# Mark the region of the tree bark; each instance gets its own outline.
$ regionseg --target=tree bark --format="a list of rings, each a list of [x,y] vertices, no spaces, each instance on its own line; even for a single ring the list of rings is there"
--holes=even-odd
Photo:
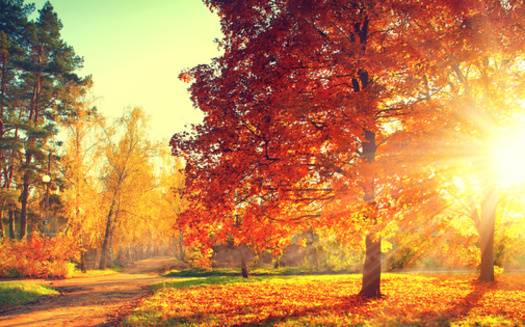
[[[16,238],[15,219],[15,214],[14,210],[10,209],[9,212],[9,218],[8,222],[9,228],[9,235],[11,239],[15,239]]]
[[[112,234],[113,226],[113,220],[114,212],[116,212],[115,207],[117,199],[118,187],[113,193],[113,198],[109,210],[107,217],[106,228],[103,242],[102,247],[101,256],[99,264],[99,269],[104,270],[106,269],[109,252],[108,250],[109,248],[110,238]],[[120,180],[119,183],[120,186]]]
[[[82,273],[86,273],[87,272],[85,260],[85,253],[83,245],[83,238],[82,227],[81,227],[79,232],[80,240],[80,268]]]
[[[23,187],[21,197],[21,203],[20,226],[20,239],[22,239],[26,237],[27,233],[27,221],[28,205],[29,193],[30,181],[30,177],[28,172],[25,172],[23,178]]]
[[[362,284],[362,288],[359,295],[366,298],[376,298],[381,297],[380,287],[381,267],[381,239],[379,238],[374,241],[371,235],[367,235],[366,240],[366,250],[365,261],[363,271]]]
[[[185,262],[185,256],[184,241],[184,237],[182,229],[180,232],[179,230],[179,259],[181,262]]]
[[[241,273],[243,278],[248,278],[249,276],[249,275],[246,262],[246,258],[244,252],[244,250],[241,250]]]
[[[366,298],[375,298],[381,296],[380,289],[381,259],[381,241],[378,237],[374,243],[372,239],[373,235],[369,233],[366,237],[366,244],[365,263],[363,269],[363,273],[362,288],[359,295]],[[370,163],[375,161],[377,148],[376,139],[376,135],[371,127],[364,125],[363,128],[364,139],[362,141],[362,151],[361,155],[364,159],[364,161]],[[371,208],[375,208],[375,181],[374,174],[370,172],[364,176],[362,186],[364,193],[364,200]],[[357,23],[355,26],[355,35],[359,36],[359,41],[352,35],[353,42],[359,43],[363,51],[366,50],[369,26],[370,21],[368,17],[364,17],[362,24]],[[355,92],[361,92],[367,89],[371,81],[370,75],[366,69],[359,69],[357,73],[359,75],[351,80]],[[367,215],[366,218],[375,224],[378,220],[374,213],[371,212],[372,215]],[[368,110],[366,107],[361,110]]]
[[[481,253],[480,274],[478,279],[479,281],[492,282],[495,280],[494,271],[494,242],[495,226],[497,203],[497,199],[496,180],[491,165],[487,165],[490,166],[480,172],[480,183],[482,191],[481,214],[480,226],[478,230],[480,237]]]
[[[316,242],[313,246],[312,250],[313,252],[313,262],[314,268],[317,272],[319,269],[319,252],[318,245]]]
[[[109,237],[109,241],[107,249],[106,266],[110,268],[112,268],[114,267],[112,259],[113,257],[113,251],[114,231],[115,229],[114,224],[111,229]]]
[[[2,207],[2,209],[0,211],[0,235],[3,240],[5,238],[4,221],[4,207]]]
[[[380,289],[381,265],[381,238],[370,232],[366,237],[366,244],[365,261],[363,269],[363,273],[362,288],[359,295],[366,298],[377,298],[381,296]],[[377,218],[375,215],[375,179],[372,174],[371,176],[364,176],[363,186],[364,194],[364,200],[368,205],[370,210],[365,217],[375,225],[377,222]],[[363,145],[363,155],[366,162],[370,163],[375,160],[377,147],[376,142],[376,134],[366,128],[364,131],[365,139],[362,143]]]
[[[480,274],[478,278],[479,281],[490,282],[495,281],[494,268],[494,257],[493,253],[494,237],[494,227],[492,230],[486,231],[482,237],[481,235],[481,253]]]
[[[87,271],[85,260],[85,256],[84,249],[81,249],[80,258],[80,268],[82,273],[86,273]]]
[[[99,264],[99,269],[104,270],[105,270],[107,266],[107,262],[109,239],[112,227],[112,209],[110,209],[108,216],[106,225],[106,229],[104,238],[101,251],[101,256]]]

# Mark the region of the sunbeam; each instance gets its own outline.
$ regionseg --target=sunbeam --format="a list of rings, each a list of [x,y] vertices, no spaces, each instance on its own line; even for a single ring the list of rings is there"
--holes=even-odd
[[[525,132],[521,132],[521,133],[508,138],[498,143],[501,145],[494,150],[496,168],[499,176],[501,185],[505,187],[518,184],[525,183]]]

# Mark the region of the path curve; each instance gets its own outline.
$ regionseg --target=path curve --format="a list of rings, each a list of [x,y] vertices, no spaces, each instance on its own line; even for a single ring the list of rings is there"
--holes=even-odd
[[[159,257],[138,262],[135,267],[127,269],[119,273],[103,276],[84,278],[77,278],[51,281],[47,280],[35,281],[43,285],[53,287],[62,293],[61,295],[46,299],[17,308],[8,308],[0,313],[0,326],[5,327],[31,326],[29,327],[62,326],[103,327],[118,326],[119,314],[130,310],[138,299],[148,294],[148,285],[167,279],[159,275],[159,270],[172,258],[168,257]]]

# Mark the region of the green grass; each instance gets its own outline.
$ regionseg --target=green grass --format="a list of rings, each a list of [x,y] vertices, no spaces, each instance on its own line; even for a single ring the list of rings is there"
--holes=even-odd
[[[296,267],[284,267],[280,268],[256,268],[248,272],[251,277],[278,276],[292,276],[315,275],[351,274],[355,272],[349,271],[340,270],[342,271],[324,270],[316,270],[308,268]],[[208,270],[195,268],[183,270],[182,271],[176,270],[165,273],[165,277],[210,277],[214,276],[233,277],[241,276],[241,269],[225,268],[216,268],[212,270]]]
[[[206,287],[216,285],[229,285],[251,283],[262,283],[281,282],[294,277],[291,276],[268,276],[250,277],[248,279],[236,276],[219,276],[197,277],[180,278],[175,280],[159,282],[151,285],[150,288],[155,291],[171,288],[176,289],[180,289],[196,287]]]
[[[94,277],[101,276],[111,275],[119,272],[123,270],[125,268],[123,267],[112,267],[114,268],[109,268],[105,270],[91,269],[89,269],[84,273],[77,269],[70,275],[70,279],[71,278]]]
[[[124,270],[126,268],[122,266],[114,266],[116,267],[109,268],[108,272],[109,271],[116,272],[120,272]]]
[[[57,295],[59,294],[59,292],[51,288],[28,282],[10,282],[6,283],[0,283],[0,306],[13,305],[21,305],[33,302],[42,298]]]

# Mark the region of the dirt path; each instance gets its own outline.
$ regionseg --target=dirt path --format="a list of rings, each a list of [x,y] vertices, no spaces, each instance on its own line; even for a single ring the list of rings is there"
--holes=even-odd
[[[159,269],[171,258],[161,257],[138,262],[136,266],[118,273],[104,276],[85,278],[78,278],[54,281],[39,281],[40,284],[53,287],[63,294],[18,308],[8,308],[4,311],[0,310],[0,326],[4,327],[35,326],[41,327],[46,326],[118,326],[119,313],[131,309],[135,301],[148,293],[147,285],[167,279],[158,275]]]

